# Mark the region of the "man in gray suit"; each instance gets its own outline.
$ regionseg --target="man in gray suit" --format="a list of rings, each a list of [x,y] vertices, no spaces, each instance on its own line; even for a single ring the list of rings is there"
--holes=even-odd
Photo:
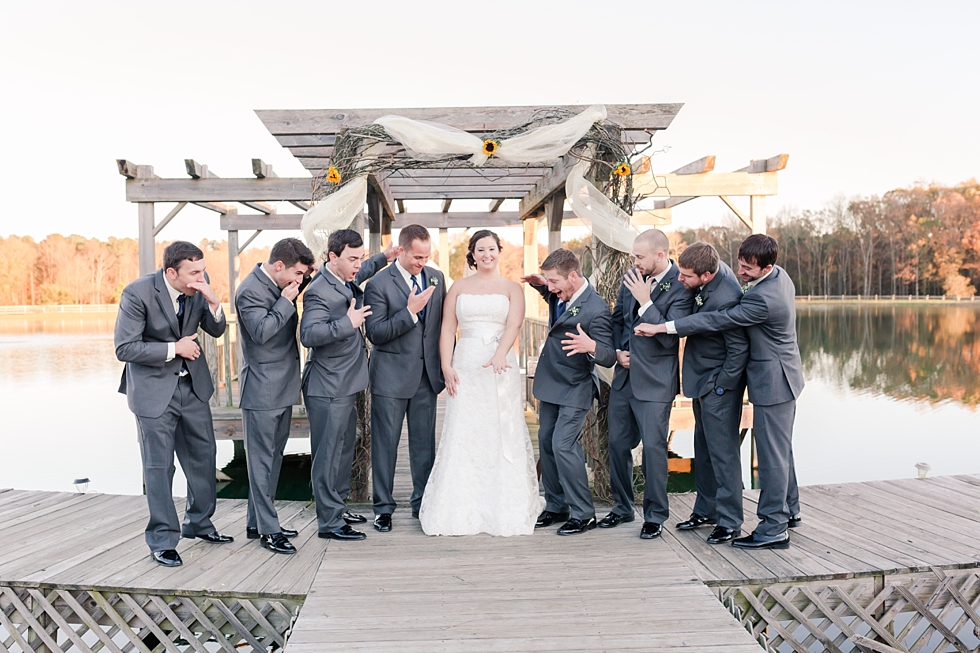
[[[365,299],[373,311],[366,321],[366,332],[374,347],[370,361],[372,438],[371,443],[375,528],[382,533],[392,530],[391,516],[397,506],[392,494],[398,447],[403,423],[407,414],[410,464],[413,487],[410,503],[413,517],[417,517],[425,487],[435,459],[435,428],[437,395],[444,389],[439,348],[443,304],[446,293],[445,280],[442,272],[426,266],[431,250],[430,235],[424,227],[412,223],[399,232],[399,244],[403,250],[394,264],[375,277],[367,287]]]
[[[645,478],[643,510],[644,521],[639,536],[646,540],[659,537],[669,513],[667,447],[671,406],[680,390],[678,347],[678,336],[662,334],[651,339],[634,336],[633,329],[639,324],[659,324],[691,314],[693,295],[677,279],[677,268],[668,257],[669,239],[659,229],[650,229],[637,236],[633,246],[635,265],[626,275],[620,287],[612,320],[617,362],[612,383],[608,410],[610,485],[616,502],[611,512],[598,523],[601,528],[613,528],[624,522],[633,522],[633,460],[631,450],[643,441],[643,470]]]
[[[183,564],[175,548],[181,536],[215,543],[230,543],[234,538],[218,534],[210,519],[216,507],[216,449],[209,401],[214,391],[209,369],[196,341],[198,327],[216,338],[225,333],[225,318],[217,296],[208,283],[202,251],[191,243],[176,240],[163,251],[163,268],[130,283],[123,289],[115,326],[114,340],[117,359],[126,363],[118,392],[126,394],[130,410],[137,416],[145,490],[150,516],[144,535],[154,561],[171,568]],[[187,479],[187,496],[183,526],[178,520],[172,493],[175,453]]]
[[[568,520],[557,532],[561,535],[579,534],[596,527],[595,511],[589,487],[584,452],[579,442],[586,416],[597,395],[598,385],[594,369],[595,365],[610,366],[615,363],[609,307],[582,275],[579,259],[569,250],[562,248],[551,253],[541,265],[542,273],[521,277],[540,293],[549,306],[549,333],[539,357],[534,379],[533,394],[539,402],[539,443],[542,480],[544,484],[546,505],[535,526],[545,527],[562,520]]]
[[[296,536],[296,531],[282,528],[274,504],[284,450],[288,440],[293,405],[300,400],[300,365],[296,334],[298,318],[295,302],[304,281],[313,272],[314,258],[308,247],[296,238],[285,238],[272,247],[268,262],[258,264],[240,285],[235,300],[244,365],[241,371],[241,400],[249,488],[246,533],[249,538],[260,538],[262,546],[275,553],[292,554],[297,550],[286,538]]]
[[[717,525],[707,539],[708,544],[718,544],[730,541],[739,536],[743,520],[739,431],[745,382],[745,369],[749,355],[749,342],[743,328],[689,335],[685,344],[682,381],[684,394],[692,400],[695,423],[694,439],[696,500],[690,518],[677,524],[679,530],[691,530],[710,523]],[[696,292],[693,310],[695,314],[725,309],[737,305],[743,296],[740,285],[731,269],[721,261],[714,247],[704,242],[695,242],[684,250],[678,258],[678,279],[688,290]]]
[[[356,395],[368,386],[369,377],[365,344],[361,328],[371,309],[363,300],[364,294],[359,284],[387,263],[384,253],[375,255],[362,267],[364,249],[362,237],[357,231],[347,229],[333,232],[328,239],[328,261],[306,291],[300,329],[301,343],[310,349],[303,380],[303,391],[311,428],[312,482],[318,522],[318,533],[321,538],[341,540],[362,540],[366,535],[353,529],[349,524],[367,521],[346,511],[345,501],[350,489],[350,478],[356,435]]]
[[[792,435],[796,409],[796,400],[805,385],[795,328],[795,286],[785,270],[775,265],[779,247],[774,239],[766,235],[754,234],[743,241],[738,251],[739,273],[746,290],[738,305],[719,311],[703,312],[663,325],[642,325],[636,329],[641,336],[659,333],[675,333],[681,336],[744,327],[750,342],[750,356],[747,366],[747,380],[750,400],[754,405],[754,430],[758,457],[761,492],[757,512],[760,522],[752,534],[732,541],[733,546],[747,549],[788,548],[790,541],[787,527],[796,527],[801,521],[792,446]]]

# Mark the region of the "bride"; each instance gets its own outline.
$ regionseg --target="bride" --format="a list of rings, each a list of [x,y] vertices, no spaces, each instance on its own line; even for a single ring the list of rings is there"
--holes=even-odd
[[[476,273],[454,282],[448,292],[443,313],[440,350],[448,395],[444,426],[435,462],[423,496],[419,518],[423,531],[429,535],[464,535],[480,533],[503,536],[531,534],[538,514],[544,509],[544,500],[539,496],[534,456],[524,416],[519,373],[512,348],[523,321],[525,308],[522,286],[501,276],[498,269],[501,245],[496,233],[481,229],[470,238],[466,261]]]

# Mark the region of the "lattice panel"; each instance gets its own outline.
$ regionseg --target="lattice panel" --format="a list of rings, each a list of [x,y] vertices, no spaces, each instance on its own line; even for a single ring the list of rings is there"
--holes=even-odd
[[[179,596],[88,590],[73,590],[0,586],[0,653],[24,653],[36,651],[51,653],[73,650],[87,653],[105,650],[113,653],[212,652],[274,651],[284,646],[302,602],[261,598],[223,598],[200,596]]]
[[[823,581],[775,585],[766,587],[742,587],[726,588],[719,592],[719,597],[740,622],[770,651],[794,651],[798,653],[847,653],[851,651],[885,653],[944,653],[948,651],[975,653],[980,650],[980,578],[976,571],[948,575],[938,569],[927,573],[889,577],[887,584],[882,576],[845,581]]]

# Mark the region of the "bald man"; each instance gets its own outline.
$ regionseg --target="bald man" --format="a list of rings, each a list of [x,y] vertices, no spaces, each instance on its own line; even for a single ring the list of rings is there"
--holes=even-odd
[[[678,279],[678,267],[668,258],[669,242],[663,231],[652,229],[639,234],[633,245],[635,267],[628,271],[621,285],[612,318],[614,340],[617,356],[608,410],[610,478],[615,503],[610,513],[598,523],[600,528],[611,528],[634,520],[634,496],[632,482],[632,450],[642,440],[645,483],[643,509],[644,522],[639,536],[644,539],[652,539],[660,536],[669,512],[667,492],[667,442],[671,405],[680,390],[678,349],[680,338],[666,334],[653,338],[634,336],[634,328],[640,324],[660,324],[686,316],[692,312],[694,296]]]

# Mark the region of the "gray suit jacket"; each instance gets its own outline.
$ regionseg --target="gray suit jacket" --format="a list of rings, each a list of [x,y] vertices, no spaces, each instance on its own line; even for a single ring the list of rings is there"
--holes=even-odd
[[[364,300],[371,308],[372,314],[366,319],[366,334],[374,345],[370,365],[371,393],[390,398],[408,399],[415,396],[422,378],[423,366],[433,389],[438,395],[444,388],[439,347],[443,305],[446,294],[445,278],[441,272],[430,267],[423,268],[424,284],[437,286],[425,309],[425,318],[414,322],[407,308],[409,288],[396,266],[392,264],[368,284]]]
[[[203,295],[197,293],[185,301],[183,328],[179,330],[178,321],[161,269],[129,283],[122,292],[115,326],[114,341],[117,359],[126,363],[118,391],[127,395],[129,408],[136,416],[152,418],[161,416],[171,400],[177,385],[182,362],[186,363],[192,382],[195,395],[203,402],[208,402],[215,391],[206,360],[203,355],[194,360],[186,360],[178,356],[167,362],[168,344],[195,333],[199,326],[208,334],[219,338],[224,332],[226,324],[223,313],[220,320],[215,320]]]
[[[745,369],[749,356],[749,340],[743,328],[736,328],[718,332],[710,332],[692,335],[687,338],[684,354],[683,377],[683,391],[688,398],[700,398],[717,387],[730,391],[742,387]],[[721,261],[717,275],[697,293],[703,300],[699,307],[695,299],[693,314],[725,309],[737,305],[742,297],[741,287],[731,268]]]
[[[679,363],[679,339],[677,335],[662,334],[652,337],[635,336],[634,329],[639,323],[661,324],[690,314],[694,303],[693,296],[677,279],[678,271],[676,264],[672,264],[671,268],[661,281],[652,286],[650,297],[653,303],[640,317],[635,313],[638,308],[636,299],[623,282],[620,287],[616,306],[612,315],[614,342],[617,349],[631,351],[629,370],[616,364],[612,385],[617,390],[622,390],[629,377],[634,398],[645,401],[672,402],[680,392]],[[670,285],[667,290],[662,289],[664,285]]]
[[[796,335],[795,287],[787,272],[776,265],[769,276],[744,294],[738,305],[719,311],[703,312],[675,321],[675,328],[679,336],[744,327],[750,342],[750,353],[747,368],[747,378],[750,402],[761,406],[781,404],[796,399],[804,387],[802,367]]]
[[[304,308],[300,326],[301,344],[310,349],[307,364],[304,371],[303,385],[307,394],[311,396],[336,398],[348,396],[364,390],[368,384],[367,358],[364,340],[360,329],[355,329],[347,314],[352,299],[356,299],[358,308],[364,304],[361,284],[387,263],[383,254],[377,254],[364,263],[356,278],[353,292],[342,283],[324,266],[307,288],[303,297]]]
[[[533,396],[539,400],[558,405],[588,409],[597,395],[599,383],[594,374],[595,364],[606,367],[612,366],[616,360],[613,346],[611,321],[609,307],[590,284],[577,301],[570,305],[557,321],[553,320],[559,298],[544,286],[533,286],[544,298],[548,304],[551,327],[538,361],[533,384]],[[585,354],[577,354],[569,357],[562,347],[566,332],[577,332],[576,325],[581,325],[584,332],[597,342],[594,359]]]
[[[261,268],[260,262],[242,282],[237,292],[235,302],[244,363],[241,373],[241,408],[255,410],[269,410],[289,407],[299,402],[300,384],[300,360],[296,337],[298,315],[294,303],[281,295],[281,290]]]

